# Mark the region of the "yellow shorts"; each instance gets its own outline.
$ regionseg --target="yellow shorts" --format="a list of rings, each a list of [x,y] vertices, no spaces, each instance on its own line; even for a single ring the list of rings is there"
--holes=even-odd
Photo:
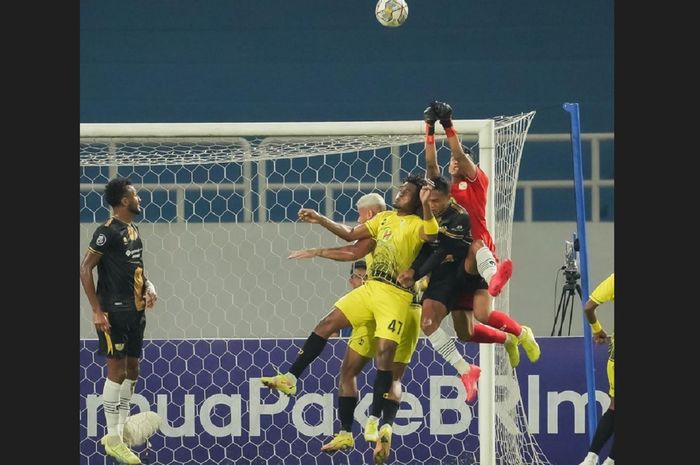
[[[412,294],[389,284],[370,279],[365,284],[354,289],[343,296],[335,303],[335,307],[341,310],[351,324],[354,329],[370,324],[375,323],[374,337],[386,339],[399,343],[405,330],[409,309],[413,299]]]
[[[611,398],[614,398],[614,366],[615,364],[614,360],[608,360],[607,365],[607,372],[609,384],[609,394]]]
[[[412,304],[409,311],[405,327],[401,334],[401,339],[395,352],[394,361],[398,363],[409,364],[416,347],[420,333],[421,304]],[[353,329],[348,341],[348,346],[360,355],[367,358],[373,358],[375,354],[375,348],[376,344],[374,336],[376,326],[374,322],[372,323]]]

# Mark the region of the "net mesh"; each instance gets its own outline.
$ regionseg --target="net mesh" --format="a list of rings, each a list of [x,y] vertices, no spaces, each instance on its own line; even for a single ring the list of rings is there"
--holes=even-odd
[[[81,192],[81,250],[85,250],[96,227],[110,216],[102,200],[103,185],[115,175],[128,176],[137,187],[144,210],[138,222],[143,241],[146,275],[156,286],[160,297],[155,311],[149,312],[141,379],[135,391],[144,397],[140,408],[168,413],[162,433],[153,438],[155,463],[189,464],[220,463],[354,463],[362,459],[364,449],[333,458],[317,454],[321,443],[333,430],[333,408],[326,412],[328,396],[331,407],[345,345],[342,340],[333,343],[333,353],[323,354],[304,381],[301,391],[320,398],[295,414],[292,408],[259,417],[261,434],[254,435],[255,424],[251,422],[252,395],[264,396],[253,383],[277,365],[289,365],[298,349],[291,338],[306,338],[317,322],[348,288],[350,264],[321,260],[287,260],[290,250],[341,244],[322,228],[295,221],[300,207],[314,208],[337,221],[354,225],[357,219],[356,200],[365,193],[378,192],[390,204],[403,177],[410,173],[424,174],[423,135],[407,135],[323,137],[107,138],[81,139],[80,160]],[[460,425],[440,435],[426,422],[410,433],[399,414],[395,455],[403,463],[479,463],[476,407],[461,406],[439,412],[445,424]],[[517,381],[500,346],[496,351],[496,447],[498,464],[548,464],[547,460],[529,433]],[[494,238],[499,256],[509,258],[515,192],[520,156],[533,113],[496,118],[494,204],[496,215]],[[103,434],[103,418],[97,397],[103,385],[102,359],[94,354],[95,338],[88,304],[81,291],[81,407],[81,463],[96,463],[103,459],[94,442]],[[406,387],[419,405],[429,405],[433,382],[446,398],[457,398],[461,386],[449,386],[454,373],[421,342],[416,358],[405,377]],[[216,405],[205,419],[201,409],[220,396],[242,396],[242,407],[230,400]],[[438,162],[445,168],[451,155],[444,139],[438,138]],[[479,144],[476,135],[461,135],[478,160]],[[257,398],[263,409],[276,410],[277,397]],[[495,307],[508,312],[508,287],[495,302]],[[478,349],[469,344],[462,349],[473,362]],[[359,379],[362,395],[372,390],[366,379]],[[239,419],[240,435],[228,426]],[[422,457],[423,446],[432,452]]]

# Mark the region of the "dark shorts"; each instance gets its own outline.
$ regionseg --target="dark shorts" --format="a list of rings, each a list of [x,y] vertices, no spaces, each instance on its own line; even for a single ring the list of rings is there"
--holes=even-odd
[[[428,285],[422,296],[422,301],[428,299],[438,301],[447,307],[448,313],[456,298],[458,291],[458,269],[463,267],[463,262],[455,263],[455,262],[442,264],[431,273]]]
[[[122,358],[126,356],[130,357],[139,358],[142,356],[143,339],[146,322],[145,311],[138,311],[132,310],[109,312],[108,315],[109,322],[111,327],[108,334],[97,330],[99,342],[99,353],[108,357]]]
[[[466,272],[463,267],[458,270],[458,275],[456,279],[457,292],[455,298],[452,303],[452,306],[448,308],[449,311],[454,310],[473,310],[473,301],[475,290],[488,290],[488,285],[481,275],[473,275]]]

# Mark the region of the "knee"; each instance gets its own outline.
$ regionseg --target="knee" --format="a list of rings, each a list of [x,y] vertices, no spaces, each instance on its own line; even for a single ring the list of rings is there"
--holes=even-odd
[[[321,320],[314,329],[314,332],[319,336],[327,340],[336,330],[333,319],[330,315],[327,315],[321,319]]]
[[[135,380],[138,378],[140,371],[138,365],[134,367],[128,367],[126,371],[126,376],[128,379]]]
[[[470,249],[475,252],[484,247],[485,245],[482,239],[477,239],[473,241],[470,246]]]
[[[442,312],[440,311],[439,304],[431,300],[427,300],[423,302],[421,321],[421,329],[426,335],[430,335],[438,329],[442,320]]]
[[[421,321],[421,329],[425,335],[430,335],[433,333],[437,330],[439,326],[433,319],[427,318],[423,318]]]
[[[111,370],[108,373],[107,378],[116,383],[119,384],[123,383],[123,382],[127,376],[127,371],[124,367],[123,369],[119,369]]]
[[[377,369],[389,371],[392,371],[392,366],[397,344],[396,342],[388,340],[383,340],[379,339],[376,349],[375,361],[377,366]]]
[[[137,358],[133,358],[129,357],[126,364],[126,376],[128,379],[135,380],[139,377],[139,361]]]

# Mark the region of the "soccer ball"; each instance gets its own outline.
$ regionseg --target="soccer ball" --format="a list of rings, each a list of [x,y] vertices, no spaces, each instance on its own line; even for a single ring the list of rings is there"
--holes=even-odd
[[[156,412],[146,411],[128,417],[124,423],[123,436],[123,440],[129,447],[142,445],[159,430],[162,422],[161,418]]]
[[[375,15],[379,23],[387,27],[397,27],[404,23],[408,15],[408,6],[405,0],[379,0],[376,5],[375,10]]]

